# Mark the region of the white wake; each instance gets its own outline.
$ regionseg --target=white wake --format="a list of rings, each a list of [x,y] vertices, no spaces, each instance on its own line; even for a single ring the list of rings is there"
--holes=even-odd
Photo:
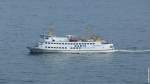
[[[150,52],[150,49],[145,49],[147,50],[115,50],[115,52],[124,52],[127,53],[125,52],[130,53],[128,52],[133,53],[143,53]]]

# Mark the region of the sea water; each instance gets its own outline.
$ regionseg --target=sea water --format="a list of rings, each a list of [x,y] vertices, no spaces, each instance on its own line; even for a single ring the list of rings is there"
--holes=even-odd
[[[150,67],[150,9],[149,0],[0,0],[0,84],[147,84],[147,68]],[[107,40],[115,45],[116,52],[112,53],[101,53],[63,54],[58,53],[48,54],[30,54],[26,47],[34,45],[38,41],[40,33],[41,34],[47,33],[48,28],[52,26],[49,25],[53,25],[53,29],[56,35],[61,36],[68,34],[79,35],[77,36],[86,35],[86,28],[90,26],[91,27],[91,31]]]

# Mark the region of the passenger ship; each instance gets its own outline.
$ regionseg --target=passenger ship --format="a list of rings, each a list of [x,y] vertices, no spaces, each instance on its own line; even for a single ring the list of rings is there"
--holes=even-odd
[[[39,41],[37,45],[33,47],[27,47],[30,51],[32,53],[56,53],[60,52],[65,53],[81,53],[94,52],[92,53],[99,52],[114,52],[114,45],[110,43],[108,43],[104,40],[103,40],[98,37],[94,35],[87,37],[81,38],[71,35],[67,35],[63,37],[58,37],[51,34],[53,33],[49,32],[48,35],[41,35],[41,39],[43,40]]]

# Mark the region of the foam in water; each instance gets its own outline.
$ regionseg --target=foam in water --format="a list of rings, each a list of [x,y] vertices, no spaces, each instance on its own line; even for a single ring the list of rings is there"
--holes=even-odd
[[[131,52],[135,53],[139,53],[150,52],[150,49],[142,50],[131,50],[125,49],[127,50],[123,50],[119,49],[121,50],[115,50],[115,52],[129,52],[133,53]]]

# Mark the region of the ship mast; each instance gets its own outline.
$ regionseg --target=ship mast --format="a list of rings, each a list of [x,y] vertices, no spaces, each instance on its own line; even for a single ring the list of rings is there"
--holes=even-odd
[[[95,33],[91,31],[91,26],[89,25],[87,25],[86,30],[87,35],[89,39],[93,39],[94,41],[98,42],[102,40],[102,38],[98,37]]]
[[[52,24],[50,27],[49,25],[48,35],[49,37],[53,36],[54,33],[53,32],[54,26]]]
[[[89,25],[87,25],[85,29],[86,29],[86,33],[88,37],[89,36],[93,35],[93,32],[91,32],[91,26]]]

